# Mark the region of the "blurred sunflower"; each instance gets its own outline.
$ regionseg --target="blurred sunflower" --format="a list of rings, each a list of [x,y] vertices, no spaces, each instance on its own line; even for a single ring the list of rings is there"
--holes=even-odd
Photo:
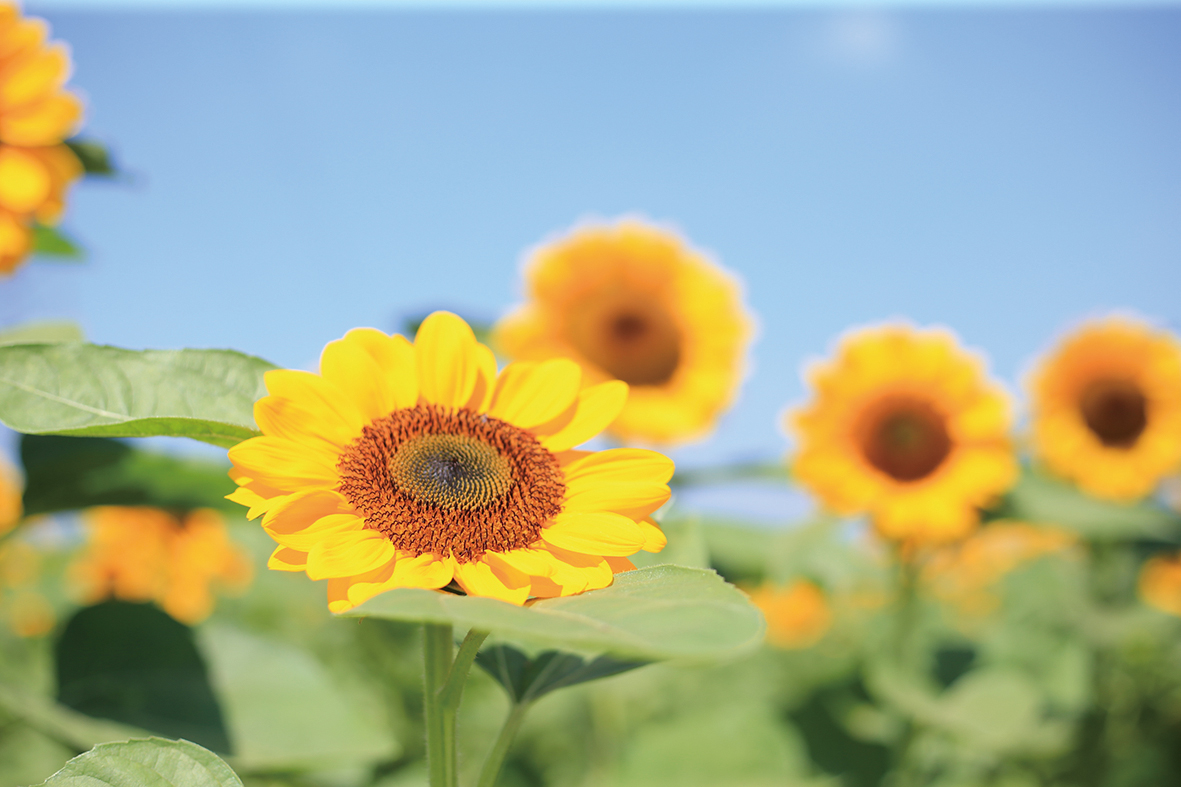
[[[831,626],[832,612],[824,592],[812,582],[802,579],[784,587],[765,584],[750,593],[750,599],[763,613],[767,623],[767,641],[777,647],[788,649],[801,649],[810,647],[820,641]]]
[[[146,507],[98,507],[88,511],[85,518],[88,540],[86,551],[69,566],[67,576],[76,596],[84,603],[93,604],[110,597],[137,602],[154,601],[175,619],[188,624],[199,622],[212,612],[214,605],[212,586],[216,584],[227,590],[242,590],[250,583],[252,568],[246,553],[231,541],[221,515],[209,509],[194,510],[180,518],[165,510]]]
[[[1065,338],[1031,376],[1033,438],[1035,450],[1051,471],[1074,481],[1085,491],[1095,496],[1115,500],[1134,500],[1152,492],[1161,479],[1181,466],[1181,343],[1172,335],[1130,319],[1117,317],[1089,323]]]
[[[810,404],[788,415],[787,426],[796,433],[799,444],[793,467],[795,475],[834,511],[844,514],[869,513],[879,534],[911,544],[954,540],[966,536],[978,524],[979,510],[1007,489],[1018,475],[1008,433],[1011,419],[1008,400],[1001,389],[986,378],[982,361],[961,348],[950,331],[935,329],[921,331],[903,324],[854,331],[840,342],[835,360],[817,364],[807,374],[815,395]]]
[[[71,69],[70,57],[65,44],[47,42],[48,27],[43,20],[24,18],[14,3],[0,1],[0,273],[11,273],[32,250],[32,223],[52,224],[58,220],[64,206],[64,195],[70,184],[82,174],[81,163],[63,141],[76,131],[82,116],[81,100],[63,88]]]
[[[1063,552],[1077,545],[1079,540],[1071,533],[1054,527],[1034,525],[1022,522],[998,520],[990,523],[959,544],[947,546],[935,553],[923,568],[923,579],[935,596],[956,606],[963,613],[979,616],[991,613],[1001,602],[990,589],[1005,576],[1023,565],[1043,556]]]
[[[1160,610],[1181,617],[1181,552],[1154,556],[1147,561],[1141,569],[1138,584],[1139,595],[1144,602]]]
[[[17,470],[5,460],[0,459],[0,536],[9,532],[19,523],[23,512],[23,483]]]
[[[742,302],[740,286],[734,277],[695,251],[674,233],[634,220],[623,220],[613,225],[587,226],[533,252],[525,268],[528,302],[497,324],[492,342],[513,359],[534,360],[565,356],[581,364],[588,385],[617,378],[632,388],[626,406],[609,430],[620,438],[666,443],[694,438],[708,432],[735,396],[745,368],[745,355],[753,332],[751,319]]]
[[[421,324],[415,342],[370,329],[356,329],[324,348],[318,374],[288,370],[269,371],[264,378],[270,395],[255,403],[255,417],[263,434],[229,449],[238,490],[229,498],[248,506],[278,545],[268,565],[276,570],[305,571],[312,580],[327,579],[330,610],[345,611],[385,590],[402,587],[443,588],[454,580],[466,593],[522,604],[529,598],[567,595],[610,585],[614,572],[633,568],[625,555],[664,548],[665,537],[648,516],[668,499],[673,462],[656,452],[632,449],[589,452],[572,450],[613,421],[627,400],[627,386],[615,380],[582,389],[580,367],[567,359],[511,364],[498,374],[494,355],[456,315],[436,311]]]

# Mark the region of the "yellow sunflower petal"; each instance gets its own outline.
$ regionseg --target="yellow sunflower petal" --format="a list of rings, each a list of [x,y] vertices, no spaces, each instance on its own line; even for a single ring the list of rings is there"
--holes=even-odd
[[[479,596],[493,598],[517,605],[523,605],[530,593],[530,584],[529,577],[503,561],[495,559],[494,553],[486,553],[484,559],[456,565],[454,578],[469,596]]]
[[[30,151],[19,148],[0,145],[0,207],[19,214],[27,215],[32,213],[49,198],[52,184],[50,173],[40,160]]]
[[[485,345],[477,343],[475,347],[474,357],[478,370],[477,381],[470,398],[466,404],[466,408],[478,413],[487,411],[497,380],[497,364],[495,356],[491,350]]]
[[[38,146],[57,144],[72,135],[81,121],[83,110],[81,101],[74,95],[67,93],[58,93],[21,106],[0,112],[0,138],[13,145]]]
[[[396,560],[363,575],[330,579],[328,585],[329,609],[335,613],[347,611],[386,591],[404,587],[412,587],[434,589],[442,587],[451,581],[453,574],[453,561],[438,559],[428,553],[414,558],[400,554]]]
[[[618,448],[594,452],[580,452],[581,456],[568,464],[563,465],[567,484],[586,482],[592,483],[639,482],[667,484],[674,474],[675,466],[670,458],[655,451],[632,448]]]
[[[310,519],[296,505],[288,509],[291,514],[268,523],[264,521],[263,526],[266,533],[279,544],[303,551],[311,551],[317,543],[347,533],[363,532],[364,519],[352,513],[336,513],[322,514]],[[310,513],[316,510],[316,504],[309,504],[306,510]]]
[[[355,424],[340,419],[337,414],[314,406],[306,407],[301,403],[276,396],[267,396],[257,401],[254,406],[254,418],[260,429],[267,436],[276,437],[305,445],[310,449],[335,453],[350,443],[360,433]]]
[[[387,537],[373,530],[347,530],[340,532],[333,532],[317,542],[308,552],[307,563],[307,575],[314,580],[360,575],[373,570],[395,559],[395,549]]]
[[[567,482],[567,494],[563,510],[572,513],[610,511],[638,517],[648,515],[664,504],[672,496],[669,487],[662,483],[596,483],[594,479],[584,479]]]
[[[240,468],[247,469],[263,481],[280,480],[292,490],[309,487],[333,487],[337,484],[336,456],[326,451],[315,451],[295,443],[277,438],[263,436],[249,439],[230,448],[228,454],[232,462]]]
[[[391,336],[372,328],[351,329],[345,336],[345,340],[358,344],[371,356],[381,371],[382,382],[386,390],[391,409],[396,408],[413,407],[417,402],[419,393],[416,361],[414,347],[405,337],[399,335]]]
[[[224,498],[248,507],[247,520],[253,520],[264,513],[269,507],[270,499],[262,497],[257,493],[241,485],[233,492]]]
[[[613,573],[608,561],[613,558],[576,552],[550,545],[546,547],[553,565],[550,575],[551,579],[563,588],[561,595],[568,595],[609,586],[613,580]]]
[[[460,407],[466,405],[472,396],[480,375],[480,360],[475,337],[470,327],[460,318],[452,313],[439,311],[432,314],[423,321],[416,336],[415,347],[421,397],[428,402],[447,407]]]
[[[456,565],[454,558],[441,559],[430,553],[412,557],[399,553],[391,581],[395,587],[441,588],[453,580]]]
[[[268,561],[267,568],[274,570],[295,572],[306,571],[308,554],[279,545],[273,552]]]
[[[560,416],[575,404],[581,383],[581,370],[577,364],[567,359],[553,359],[539,363],[525,362],[510,364],[499,376],[488,414],[523,428],[531,428],[548,422]]]
[[[577,409],[569,422],[552,432],[547,433],[544,425],[536,429],[541,444],[551,451],[556,452],[568,450],[587,441],[601,432],[615,420],[627,401],[628,385],[616,380],[585,388],[579,393]]]
[[[539,534],[544,541],[556,547],[586,554],[600,555],[627,556],[641,550],[645,542],[645,537],[636,522],[622,515],[604,512],[600,513],[561,514]]]
[[[346,392],[365,420],[374,420],[386,415],[394,409],[392,397],[384,384],[383,371],[361,343],[352,341],[347,337],[328,343],[322,352],[320,362],[320,373],[325,380]]]
[[[264,382],[270,395],[294,402],[302,409],[317,416],[319,421],[326,424],[340,423],[351,435],[359,434],[367,420],[345,392],[318,375],[306,371],[279,369],[264,373]]]
[[[636,566],[626,557],[608,556],[605,559],[614,574],[623,573],[629,571],[635,570]]]
[[[647,552],[654,553],[660,552],[667,544],[667,538],[659,526],[650,518],[646,518],[636,522],[645,536],[645,541],[642,549]]]

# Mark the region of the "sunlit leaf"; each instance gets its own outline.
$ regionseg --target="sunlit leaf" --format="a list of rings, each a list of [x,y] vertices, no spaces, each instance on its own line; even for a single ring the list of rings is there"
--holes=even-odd
[[[83,341],[84,337],[81,328],[76,323],[68,321],[44,321],[28,323],[7,328],[0,332],[0,345],[25,344],[46,344]]]
[[[174,741],[157,738],[103,744],[71,760],[58,772],[43,783],[43,787],[175,787],[242,787],[242,783],[227,764],[206,749],[185,740]]]
[[[177,509],[212,507],[240,514],[243,509],[223,497],[236,487],[227,475],[229,464],[143,451],[125,443],[107,438],[83,438],[48,435],[24,435],[21,440],[21,459],[25,475],[24,512],[29,515],[104,505],[141,505]]]
[[[134,351],[82,343],[47,345],[16,345],[0,347],[0,422],[22,433],[87,436],[138,437],[161,435],[188,437],[227,448],[258,434],[253,419],[253,403],[265,393],[261,376],[273,366],[264,360],[228,350]]]
[[[622,673],[646,665],[645,661],[625,661],[606,656],[590,659],[584,659],[576,655],[554,651],[546,651],[532,658],[508,645],[495,645],[482,649],[477,655],[476,662],[503,687],[514,702],[529,702],[557,689]]]
[[[73,138],[65,143],[78,158],[86,175],[91,176],[113,176],[119,174],[105,145],[93,139]]]
[[[658,566],[620,574],[609,588],[568,597],[541,600],[526,608],[487,598],[468,597],[420,589],[399,589],[383,593],[349,612],[346,616],[370,616],[414,622],[449,623],[459,628],[473,627],[490,631],[497,638],[529,648],[611,656],[626,660],[707,659],[731,656],[755,648],[762,640],[765,625],[761,614],[740,591],[725,582],[712,571],[674,566]]]
[[[32,246],[34,254],[52,258],[56,261],[76,262],[81,260],[85,255],[84,250],[73,240],[57,228],[39,224],[34,224],[32,228]]]

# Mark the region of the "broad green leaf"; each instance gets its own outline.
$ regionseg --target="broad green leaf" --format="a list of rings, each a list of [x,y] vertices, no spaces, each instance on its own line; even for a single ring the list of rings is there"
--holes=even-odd
[[[76,323],[68,321],[45,321],[27,323],[10,327],[0,332],[0,345],[25,344],[47,344],[83,341],[84,337],[81,329]]]
[[[32,230],[32,246],[34,254],[56,258],[59,261],[80,261],[85,255],[84,250],[73,240],[56,228],[34,223]]]
[[[220,708],[209,681],[205,663],[198,652],[190,630],[151,605],[112,601],[80,610],[67,624],[56,646],[59,702],[85,714],[139,727],[155,733],[191,739],[225,753],[230,747]]]
[[[1071,530],[1086,538],[1102,540],[1115,539],[1134,539],[1140,537],[1175,539],[1181,532],[1181,517],[1153,503],[1122,504],[1095,499],[1086,495],[1073,486],[1042,475],[1026,473],[1008,494],[1002,511],[1003,515],[1037,523],[1058,525]]]
[[[264,360],[228,350],[135,351],[82,343],[49,345],[21,345],[0,347],[0,422],[22,433],[117,437],[180,436],[227,447],[259,434],[253,420],[253,403],[266,394],[261,377],[274,366]]]
[[[21,440],[21,459],[25,473],[24,512],[29,515],[101,505],[142,506],[181,509],[212,507],[241,515],[242,507],[223,498],[236,488],[227,475],[228,464],[147,452],[110,438],[84,438],[47,435],[24,435]]]
[[[491,632],[497,638],[530,648],[607,655],[626,660],[709,659],[734,656],[761,644],[765,625],[761,614],[740,591],[725,582],[712,571],[674,566],[657,566],[619,574],[610,587],[573,596],[540,600],[526,608],[487,598],[469,597],[421,589],[398,589],[381,594],[343,615],[380,617],[411,622],[448,623],[460,628],[473,627]]]
[[[158,738],[149,738],[123,742],[102,744],[70,761],[59,771],[47,780],[41,787],[159,787],[242,787],[242,783],[226,763],[204,748],[184,740],[175,741]]]
[[[477,654],[476,662],[501,685],[515,703],[529,702],[557,689],[622,673],[646,665],[645,661],[621,661],[605,655],[592,659],[584,659],[573,654],[547,651],[532,658],[508,645],[495,645],[484,649]]]
[[[73,138],[65,143],[78,158],[86,175],[91,176],[113,176],[119,173],[113,164],[108,149],[100,142],[91,139]]]
[[[308,652],[274,638],[262,636],[225,624],[206,624],[197,631],[202,650],[208,660],[213,683],[223,707],[233,747],[232,763],[239,771],[267,771],[350,766],[395,759],[399,752],[380,707],[375,714],[360,708],[337,686],[323,665]]]

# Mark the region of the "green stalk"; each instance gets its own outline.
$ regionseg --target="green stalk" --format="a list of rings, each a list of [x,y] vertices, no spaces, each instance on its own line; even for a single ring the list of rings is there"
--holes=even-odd
[[[467,677],[480,647],[490,632],[471,629],[465,637],[456,655],[445,683],[440,692],[440,700],[445,713],[450,713],[453,717],[459,707]]]
[[[452,627],[448,624],[424,624],[424,716],[426,735],[426,745],[430,787],[457,787],[457,762],[455,744],[454,712],[446,713],[442,700],[441,693],[452,667],[453,642]]]
[[[528,700],[514,702],[498,737],[484,764],[477,787],[495,787],[500,771],[530,704]]]

